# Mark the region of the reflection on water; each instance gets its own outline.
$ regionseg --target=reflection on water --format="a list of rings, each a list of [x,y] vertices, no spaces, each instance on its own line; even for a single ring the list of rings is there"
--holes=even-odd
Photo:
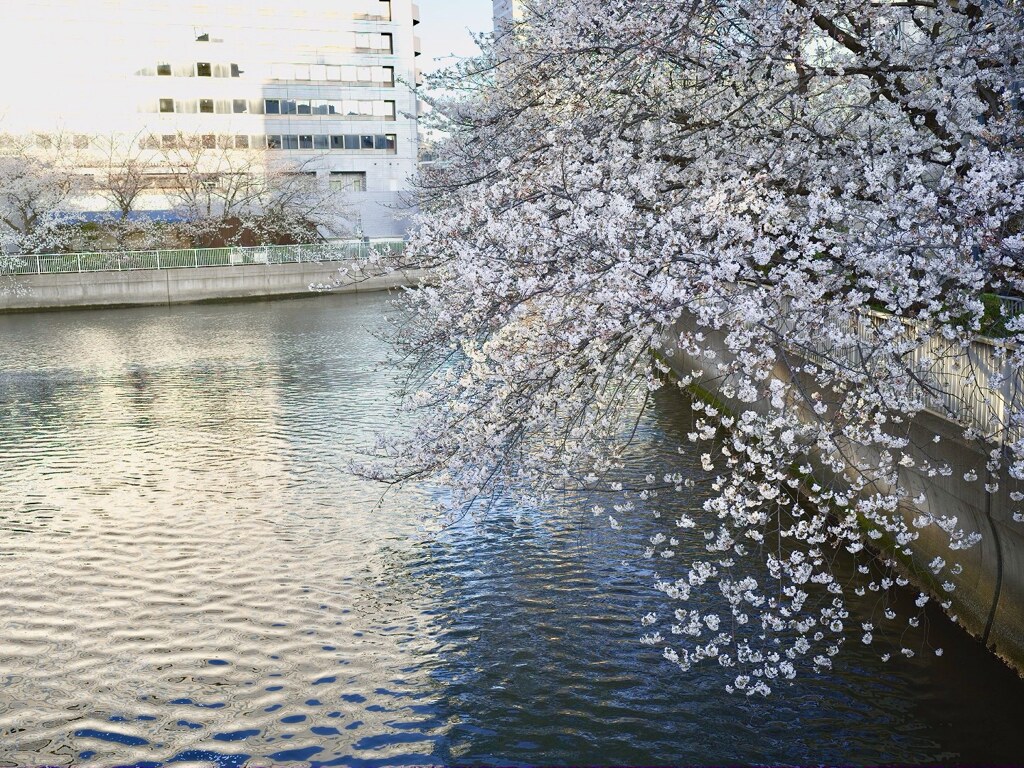
[[[384,298],[372,296],[250,304],[0,317],[0,765],[193,763],[226,766],[274,763],[368,765],[452,762],[631,764],[752,762],[1015,761],[1020,755],[1021,683],[955,631],[942,638],[947,656],[885,664],[851,644],[832,675],[782,690],[767,702],[727,696],[713,668],[682,676],[637,642],[637,618],[653,606],[652,575],[638,554],[655,521],[637,520],[617,534],[593,523],[583,500],[569,497],[548,510],[522,515],[510,499],[484,523],[466,523],[429,541],[418,536],[419,516],[437,489],[414,488],[387,495],[339,469],[394,420],[389,392],[394,379],[373,331],[383,326]],[[666,397],[646,419],[634,456],[647,462],[672,453],[686,421],[681,403]]]

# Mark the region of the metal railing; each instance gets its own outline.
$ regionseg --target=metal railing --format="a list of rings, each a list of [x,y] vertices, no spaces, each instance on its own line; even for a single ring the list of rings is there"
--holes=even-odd
[[[189,268],[324,262],[365,261],[375,253],[398,255],[404,252],[405,243],[401,240],[371,241],[360,241],[299,245],[154,250],[148,251],[108,251],[62,254],[23,254],[16,257],[22,261],[11,270],[16,275]]]
[[[993,442],[1012,443],[1024,437],[1024,423],[1014,423],[1013,415],[1024,412],[1024,371],[1013,366],[1009,359],[1016,345],[996,339],[977,338],[965,346],[936,333],[926,334],[918,322],[868,310],[858,314],[849,329],[848,344],[823,343],[815,350],[802,349],[801,353],[819,363],[844,363],[852,369],[866,374],[877,366],[891,367],[885,359],[876,359],[876,352],[883,344],[881,339],[907,350],[902,356],[902,372],[897,368],[890,371],[897,379],[905,378],[906,393],[921,400],[927,411],[974,429]]]

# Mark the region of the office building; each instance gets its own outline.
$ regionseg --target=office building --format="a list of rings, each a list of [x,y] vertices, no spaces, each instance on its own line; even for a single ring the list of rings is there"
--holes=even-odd
[[[402,235],[407,227],[403,192],[416,168],[418,150],[415,95],[418,9],[410,0],[294,0],[284,3],[259,0],[36,0],[4,7],[4,42],[0,56],[5,85],[0,94],[0,132],[37,135],[41,143],[54,133],[70,136],[85,156],[97,137],[118,136],[148,150],[156,163],[179,134],[198,136],[213,150],[266,148],[267,156],[291,160],[347,191],[358,213],[363,234],[374,238]],[[159,209],[160,196],[153,194],[145,205]],[[157,167],[154,176],[175,172],[171,167]]]

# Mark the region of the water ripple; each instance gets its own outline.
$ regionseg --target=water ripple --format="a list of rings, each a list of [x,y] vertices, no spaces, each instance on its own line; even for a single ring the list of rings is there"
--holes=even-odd
[[[379,505],[381,491],[343,473],[345,461],[370,447],[375,430],[396,427],[385,349],[375,337],[387,310],[381,296],[307,301],[0,317],[5,349],[0,371],[0,765],[335,765],[368,766],[449,762],[619,764],[1006,760],[1019,755],[1020,687],[982,653],[962,641],[958,664],[919,660],[893,668],[852,652],[836,675],[782,693],[767,706],[725,696],[714,670],[680,678],[636,644],[636,619],[650,595],[651,575],[636,556],[648,531],[642,522],[622,537],[592,526],[585,499],[570,498],[543,513],[520,516],[510,501],[487,523],[470,522],[429,542],[418,538],[419,515],[437,489],[408,489]],[[685,419],[679,403],[666,402],[644,423],[639,458],[649,459],[674,446]]]

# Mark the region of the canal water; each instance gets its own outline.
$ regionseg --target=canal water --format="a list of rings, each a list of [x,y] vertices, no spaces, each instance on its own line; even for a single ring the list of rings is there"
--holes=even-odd
[[[768,700],[725,694],[725,670],[710,667],[683,674],[639,643],[639,617],[658,606],[650,564],[640,556],[654,520],[625,520],[617,533],[591,515],[583,499],[567,496],[537,512],[505,499],[483,520],[468,520],[435,536],[423,536],[421,514],[445,492],[427,485],[389,492],[345,474],[345,463],[370,447],[375,430],[397,429],[392,394],[398,379],[377,336],[389,310],[383,296],[329,297],[293,301],[0,317],[0,765],[195,765],[608,764],[1014,762],[1024,759],[1024,685],[957,630],[933,620],[928,642],[947,651],[886,663],[852,639],[832,673],[781,688]],[[644,418],[631,458],[638,466],[677,459],[687,420],[685,403],[667,395]],[[697,492],[682,503],[697,517],[703,500]]]

